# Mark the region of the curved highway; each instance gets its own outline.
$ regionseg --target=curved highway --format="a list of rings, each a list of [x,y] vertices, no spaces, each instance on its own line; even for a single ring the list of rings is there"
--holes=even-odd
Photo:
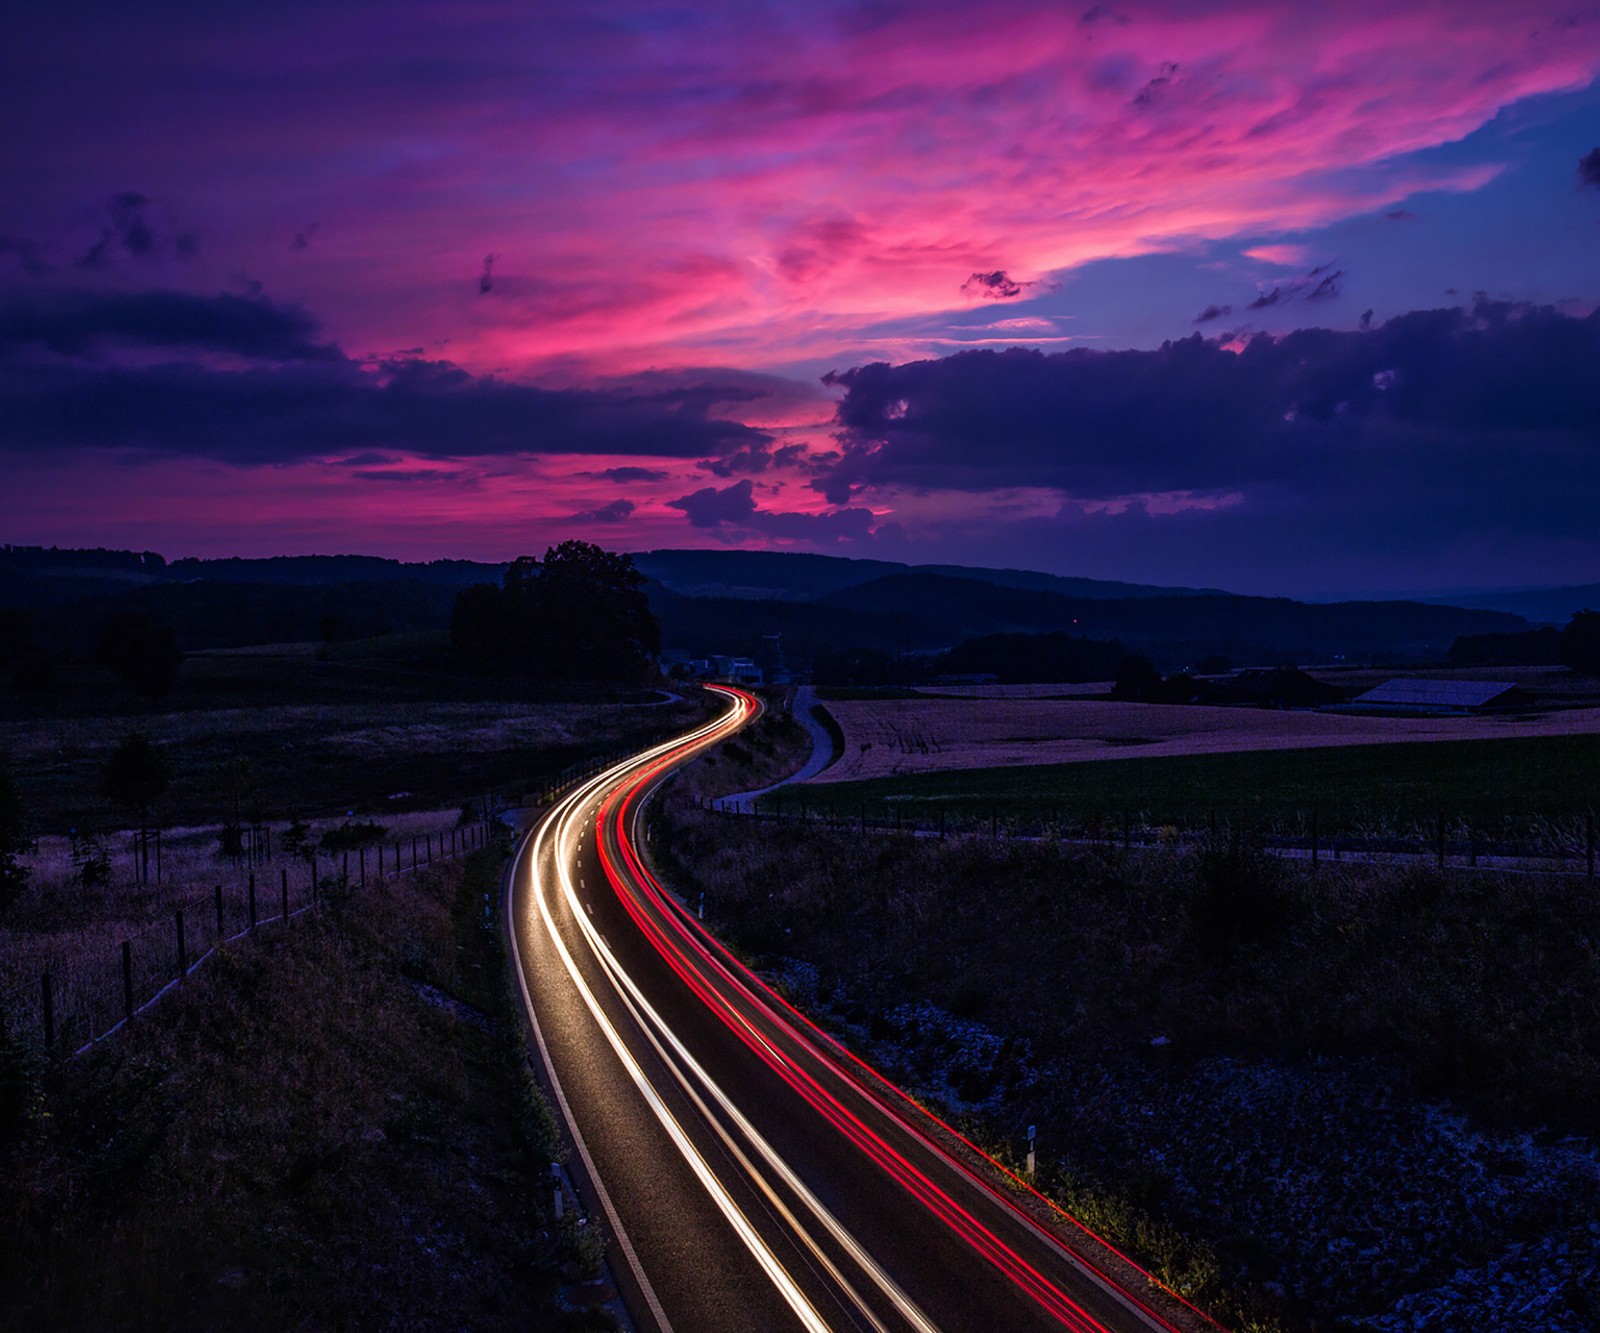
[[[1189,1330],[1210,1323],[1063,1217],[1052,1218],[1023,1182],[1000,1171],[783,1001],[704,930],[691,910],[661,888],[643,861],[640,810],[650,791],[673,768],[742,727],[760,708],[742,691],[712,686],[728,705],[715,721],[613,767],[568,794],[525,839],[513,864],[508,914],[519,981],[554,1093],[577,1150],[572,1167],[607,1233],[613,1269],[639,1327],[700,1333],[740,1330],[1012,1331]]]

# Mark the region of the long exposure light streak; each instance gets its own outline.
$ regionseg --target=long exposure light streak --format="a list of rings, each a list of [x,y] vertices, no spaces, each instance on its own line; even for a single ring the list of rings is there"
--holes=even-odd
[[[972,1165],[955,1157],[900,1107],[911,1107],[953,1136],[953,1131],[819,1029],[734,958],[651,874],[638,851],[639,812],[652,789],[677,765],[739,729],[761,709],[758,701],[741,691],[712,686],[729,701],[724,714],[674,740],[652,747],[580,785],[543,820],[528,843],[528,920],[536,920],[601,1036],[691,1172],[803,1328],[830,1328],[814,1294],[807,1296],[769,1238],[780,1234],[815,1274],[827,1275],[821,1287],[847,1314],[850,1326],[890,1331],[848,1269],[857,1270],[897,1319],[918,1333],[935,1333],[937,1325],[763,1135],[648,997],[592,919],[593,905],[580,900],[575,868],[588,836],[611,891],[644,942],[699,1004],[826,1125],[1050,1319],[1075,1333],[1104,1333],[1107,1327],[1038,1266],[1060,1261],[1088,1277],[1142,1328],[1179,1333],[1170,1320],[1048,1232]],[[1037,1259],[1029,1260],[972,1210],[982,1203],[1023,1226]],[[739,1188],[753,1190],[779,1231],[766,1237],[734,1197]],[[659,1064],[684,1102],[675,1114],[644,1064]],[[557,910],[561,905],[592,963],[588,977],[565,937]],[[721,1150],[725,1179],[693,1138],[709,1132]],[[644,1042],[635,1049],[607,1011],[608,1002]],[[610,990],[604,1003],[591,983],[595,968]],[[958,1186],[979,1196],[964,1203],[951,1191]],[[887,1100],[871,1092],[878,1085],[893,1095]]]

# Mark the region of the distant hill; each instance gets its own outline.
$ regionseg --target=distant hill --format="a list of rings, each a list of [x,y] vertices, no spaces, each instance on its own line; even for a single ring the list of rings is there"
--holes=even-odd
[[[944,651],[971,639],[1011,634],[1062,634],[1121,643],[1170,671],[1215,653],[1241,664],[1440,661],[1458,636],[1514,634],[1531,628],[1522,616],[1497,609],[1389,601],[1325,603],[1073,578],[1029,571],[904,564],[787,552],[653,551],[636,556],[668,648],[694,655],[754,653],[764,635],[781,634],[787,662],[803,670],[821,654],[867,647],[890,655]],[[352,555],[171,561],[154,553],[14,547],[0,548],[0,607],[25,611],[32,643],[46,651],[82,654],[92,649],[102,627],[121,610],[142,610],[173,627],[184,650],[445,628],[458,590],[475,582],[500,583],[505,565],[451,560],[415,563]]]
[[[1587,609],[1600,611],[1600,583],[1565,587],[1537,588],[1471,593],[1450,599],[1452,605],[1477,609],[1492,609],[1514,613],[1536,623],[1564,626],[1576,612]]]
[[[722,550],[658,550],[633,554],[635,565],[646,576],[677,593],[692,596],[732,597],[747,600],[813,600],[890,575],[923,574],[977,580],[991,586],[1043,591],[1088,598],[1110,598],[1193,595],[1197,590],[1062,576],[1035,571],[946,565],[919,565],[792,552]]]
[[[1502,612],[1452,608],[1405,602],[1351,602],[1323,604],[1221,593],[1105,598],[1063,597],[1057,593],[995,586],[978,580],[919,573],[889,576],[829,595],[828,604],[893,623],[886,627],[914,647],[948,647],[963,639],[998,633],[1067,631],[1081,636],[1114,639],[1176,665],[1214,653],[1243,662],[1318,662],[1376,657],[1433,657],[1445,653],[1459,634],[1512,632],[1528,627],[1522,618]]]
[[[408,582],[461,587],[480,582],[501,582],[506,566],[461,560],[442,560],[412,563],[377,557],[342,555],[335,556],[205,559],[183,558],[168,564],[168,576],[176,580],[236,583],[272,583],[310,586],[367,582]]]

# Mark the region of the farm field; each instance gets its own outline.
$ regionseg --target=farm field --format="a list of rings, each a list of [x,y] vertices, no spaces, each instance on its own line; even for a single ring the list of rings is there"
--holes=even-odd
[[[841,758],[811,782],[816,785],[959,770],[1159,757],[1331,747],[1532,737],[1600,735],[1600,706],[1558,712],[1467,717],[1386,717],[1201,706],[1181,706],[1093,700],[975,698],[969,699],[894,699],[833,701],[826,705],[842,729],[846,743]]]
[[[157,706],[138,705],[129,691],[111,692],[93,679],[67,681],[61,697],[48,711],[0,697],[0,748],[39,833],[105,827],[115,816],[98,793],[105,756],[131,729],[144,733],[170,759],[173,781],[154,812],[160,822],[197,824],[218,818],[237,798],[245,815],[313,817],[365,810],[415,810],[455,803],[505,783],[537,782],[583,754],[619,747],[700,716],[694,703],[664,703],[661,692],[536,687],[354,656],[361,645],[340,645],[342,660],[323,661],[289,645],[247,653],[194,655],[184,662],[176,689]]]
[[[791,789],[790,804],[801,794],[815,807],[880,819],[897,811],[908,822],[988,825],[993,817],[1022,823],[1119,824],[1125,811],[1144,825],[1196,827],[1212,818],[1295,835],[1303,833],[1308,812],[1317,810],[1324,834],[1408,836],[1433,829],[1440,815],[1487,835],[1567,844],[1565,854],[1576,854],[1585,818],[1600,815],[1600,734],[1580,735],[1266,750],[1089,763],[956,769]]]

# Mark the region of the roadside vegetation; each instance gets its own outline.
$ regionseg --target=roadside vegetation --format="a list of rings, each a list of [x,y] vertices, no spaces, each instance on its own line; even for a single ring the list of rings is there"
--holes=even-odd
[[[1600,734],[1254,751],[997,768],[970,768],[839,783],[827,782],[791,789],[779,798],[792,813],[801,805],[858,819],[863,806],[869,818],[937,827],[942,814],[948,826],[986,827],[995,816],[1017,827],[1119,828],[1125,812],[1141,826],[1202,827],[1216,821],[1275,833],[1304,834],[1310,812],[1318,812],[1322,831],[1411,836],[1434,828],[1439,817],[1480,830],[1486,836],[1581,828],[1588,815],[1600,814]]]
[[[427,848],[479,846],[502,810],[556,781],[568,766],[684,728],[709,708],[694,697],[460,669],[441,634],[187,655],[158,692],[139,692],[106,661],[61,659],[42,690],[0,690],[0,1326],[23,1328],[612,1328],[611,1317],[591,1308],[600,1238],[569,1209],[560,1224],[551,1215],[552,1120],[528,1062],[495,912],[502,847],[428,865]],[[317,908],[223,946],[128,1025],[77,1056],[69,1054],[87,1034],[71,997],[93,993],[121,1017],[120,941],[130,939],[137,1001],[174,976],[174,909],[186,907],[190,962],[216,939],[210,895],[222,885],[229,934],[244,929],[247,877],[259,879],[261,917],[276,917],[283,869],[294,911],[307,904],[313,855],[320,883]],[[42,1050],[41,971],[54,976],[56,1050]]]
[[[1184,852],[971,837],[941,839],[716,815],[670,791],[659,816],[654,850],[669,881],[706,890],[706,919],[812,1013],[920,1097],[956,1117],[1001,1159],[1020,1167],[1028,1124],[1040,1125],[1041,1188],[1234,1328],[1401,1330],[1414,1327],[1591,1328],[1600,1309],[1600,1160],[1593,1109],[1600,1101],[1600,1039],[1591,1016],[1600,980],[1600,897],[1583,877],[1495,876],[1398,867],[1302,866],[1267,857],[1236,824]],[[1366,764],[1367,790],[1391,794],[1433,780],[1466,794],[1473,780],[1469,751],[1457,786],[1434,744],[1372,762],[1371,749],[1329,755]],[[1247,778],[1249,765],[1305,755],[1233,755],[1235,794],[1272,788],[1271,769]],[[1086,781],[1135,765],[1082,765]],[[1328,797],[1359,792],[1354,771]]]
[[[0,1246],[0,1304],[9,1327],[64,1328],[605,1328],[605,1319],[562,1312],[560,1285],[581,1276],[582,1243],[552,1223],[548,1183],[555,1128],[527,1064],[496,930],[484,923],[484,902],[497,891],[498,850],[332,900],[324,911],[222,951],[149,1014],[82,1057],[42,1065],[13,1043],[0,1050],[0,1183],[6,1243]]]

